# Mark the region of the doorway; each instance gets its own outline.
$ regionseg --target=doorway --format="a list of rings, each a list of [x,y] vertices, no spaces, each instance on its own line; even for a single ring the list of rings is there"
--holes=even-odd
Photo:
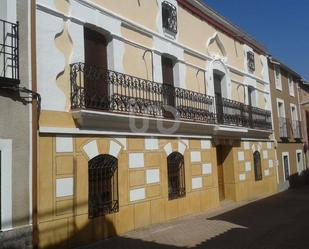
[[[85,95],[85,101],[86,107],[97,109],[108,108],[108,89],[107,74],[106,72],[108,63],[107,56],[107,46],[108,42],[104,35],[96,31],[86,27],[84,27],[84,50],[85,62],[86,68],[89,68],[89,71],[84,73]]]
[[[221,84],[223,76],[219,73],[215,71],[214,72],[213,76],[214,78],[214,82],[215,100],[216,104],[217,122],[221,124],[222,124],[224,120],[223,117],[223,111],[222,94],[222,89]]]
[[[166,118],[170,119],[174,119],[175,113],[173,113],[171,108],[175,108],[175,99],[174,78],[174,72],[173,74],[174,66],[175,62],[170,58],[163,55],[161,58],[162,67],[162,71],[163,91],[163,99],[164,109],[163,116]]]
[[[230,146],[222,145],[218,145],[216,146],[217,162],[218,186],[219,196],[219,200],[222,201],[226,199],[225,182],[225,170],[227,166],[226,164],[227,162],[227,158],[231,148]]]

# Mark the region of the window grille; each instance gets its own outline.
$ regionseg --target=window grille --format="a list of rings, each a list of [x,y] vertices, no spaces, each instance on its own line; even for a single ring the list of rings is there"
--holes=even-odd
[[[253,155],[254,161],[254,169],[255,177],[255,181],[259,181],[262,180],[262,169],[260,153],[257,151],[255,151]]]
[[[184,159],[183,155],[178,152],[174,152],[167,157],[168,175],[168,196],[170,200],[182,197],[184,197],[186,193],[185,186],[185,176]]]
[[[247,54],[247,64],[250,71],[253,72],[255,71],[255,64],[254,53],[250,51],[248,51]]]
[[[176,33],[177,35],[177,10],[175,6],[170,3],[166,1],[162,2],[162,18],[163,28],[167,31],[175,35]]]
[[[94,158],[89,161],[89,197],[88,201],[89,213],[89,218],[93,218],[111,213],[118,212],[119,208],[118,193],[118,159],[110,155],[104,154],[105,155],[100,155]]]

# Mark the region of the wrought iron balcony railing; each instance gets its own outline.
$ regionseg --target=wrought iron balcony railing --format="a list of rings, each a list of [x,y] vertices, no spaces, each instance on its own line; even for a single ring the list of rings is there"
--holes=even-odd
[[[0,85],[5,84],[19,84],[19,27],[18,23],[13,23],[6,21],[0,19]]]
[[[271,112],[269,111],[243,104],[243,103],[228,99],[224,98],[221,98],[216,100],[217,114],[217,122],[221,124],[240,126],[245,127],[249,127],[257,129],[272,129]]]
[[[301,139],[302,135],[301,130],[301,121],[295,120],[292,121],[293,135],[295,139]]]
[[[283,117],[279,117],[279,134],[280,138],[284,138],[285,139],[290,137],[289,122],[289,120],[287,118]]]
[[[165,84],[158,83],[117,72],[83,64],[82,63],[71,64],[71,101],[72,109],[96,109],[115,112],[126,113],[132,113],[136,115],[140,115],[158,117],[171,117],[170,113],[181,119],[190,120],[197,120],[214,124],[215,120],[213,102],[213,98],[204,94],[199,93],[175,87]]]
[[[246,105],[242,103],[222,98],[215,102],[213,97],[200,93],[176,87],[166,84],[158,83],[106,69],[100,68],[82,63],[76,63],[71,65],[71,109],[89,109],[120,113],[124,113],[162,118],[176,118],[182,120],[195,121],[213,124],[215,123],[263,129],[271,129],[271,112]]]

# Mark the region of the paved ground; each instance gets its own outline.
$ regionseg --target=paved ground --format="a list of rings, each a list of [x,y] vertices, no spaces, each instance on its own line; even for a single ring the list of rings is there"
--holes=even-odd
[[[309,249],[309,187],[300,189],[291,190],[254,202],[219,215],[215,215],[212,217],[208,214],[189,217],[179,220],[128,233],[124,236],[102,241],[87,247],[87,249],[175,249],[180,248],[211,249]]]

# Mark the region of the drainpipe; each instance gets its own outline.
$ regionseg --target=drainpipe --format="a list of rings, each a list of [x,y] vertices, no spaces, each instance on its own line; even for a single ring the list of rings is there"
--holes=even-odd
[[[38,217],[37,202],[38,204],[37,197],[37,159],[38,125],[38,103],[37,99],[33,98],[32,101],[32,186],[32,204],[33,212],[32,216],[33,234],[33,247],[34,249],[38,248],[38,244],[39,240],[38,235]],[[32,91],[37,92],[37,79],[36,56],[36,0],[31,0],[31,59],[31,71],[32,87]]]

